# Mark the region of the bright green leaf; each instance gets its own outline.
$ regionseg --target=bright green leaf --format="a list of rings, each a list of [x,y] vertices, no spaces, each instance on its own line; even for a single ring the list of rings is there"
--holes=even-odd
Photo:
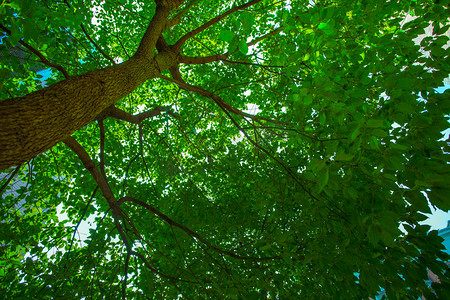
[[[219,39],[220,39],[224,41],[231,42],[234,38],[236,35],[235,33],[229,30],[222,30],[219,35]]]

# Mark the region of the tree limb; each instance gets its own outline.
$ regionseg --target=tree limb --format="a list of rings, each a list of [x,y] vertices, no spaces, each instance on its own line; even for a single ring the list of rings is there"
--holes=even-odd
[[[79,227],[81,223],[85,216],[89,206],[92,202],[99,187],[98,184],[97,186],[94,190],[90,198],[83,211],[82,215],[78,221],[74,229],[73,235],[70,243],[69,248],[67,252],[67,258],[69,258],[69,257],[74,240]]]
[[[235,114],[255,120],[262,120],[278,124],[290,125],[286,123],[281,121],[275,120],[268,118],[249,114],[241,111],[242,110],[237,109],[225,102],[222,98],[215,94],[200,87],[181,82],[171,78],[161,75],[159,77],[166,80],[176,84],[181,88],[185,90],[194,92],[200,94],[213,100],[217,103],[222,107],[231,112]]]
[[[213,55],[202,57],[192,57],[181,55],[180,56],[180,63],[185,64],[203,64],[210,63],[212,62],[225,60],[229,55],[230,54],[227,53],[223,54]]]
[[[176,15],[169,19],[165,27],[165,30],[173,27],[179,23],[184,14],[190,10],[190,8],[199,0],[191,0],[183,9],[179,11]]]
[[[130,250],[127,254],[125,261],[124,276],[122,287],[122,299],[126,300],[126,293],[127,281],[128,275],[129,261],[131,253]]]
[[[224,254],[237,259],[252,261],[263,261],[277,259],[281,258],[281,256],[263,257],[262,258],[254,257],[241,256],[236,254],[232,252],[223,250],[211,244],[205,239],[197,233],[193,231],[187,227],[178,223],[174,221],[166,215],[161,212],[151,205],[137,199],[127,196],[119,199],[119,205],[126,202],[131,202],[137,205],[141,206],[150,211],[169,224],[169,225],[177,227],[192,237],[200,241],[211,249],[219,253]]]
[[[180,56],[180,63],[187,64],[203,64],[212,62],[217,61],[224,61],[233,53],[237,51],[237,49],[231,53],[228,52],[223,54],[219,54],[202,57],[192,57],[181,55]],[[273,36],[279,33],[283,28],[283,26],[280,26],[274,30],[252,41],[247,43],[247,46],[252,46],[265,39],[271,36]],[[248,64],[252,64],[250,63],[245,63]]]
[[[232,8],[220,15],[212,19],[198,28],[187,33],[183,36],[174,44],[174,48],[178,50],[180,50],[184,43],[190,38],[194,36],[203,31],[209,27],[219,22],[231,14],[239,10],[241,10],[251,6],[263,0],[253,0],[249,2],[239,6],[236,6]]]
[[[0,197],[2,194],[4,189],[6,189],[6,188],[13,178],[16,176],[20,169],[22,164],[19,164],[11,174],[5,182],[0,189]]]
[[[216,102],[221,109],[222,109],[232,122],[244,135],[247,140],[257,148],[264,152],[272,159],[280,165],[287,173],[292,178],[293,178],[310,197],[315,200],[319,199],[311,193],[300,181],[298,177],[296,172],[294,171],[282,161],[276,157],[266,149],[252,139],[247,133],[234,119],[229,112],[232,112],[236,114],[256,120],[265,120],[270,122],[277,123],[286,124],[280,121],[276,121],[262,117],[254,116],[243,112],[236,109],[228,104],[220,97],[200,87],[191,85],[185,83],[179,82],[175,80],[162,75],[160,75],[159,78],[165,79],[178,85],[179,87],[189,91],[192,91],[209,98]]]
[[[81,24],[81,28],[83,32],[87,38],[94,46],[106,59],[110,61],[114,64],[116,64],[116,63],[113,58],[112,58],[102,50],[102,49],[91,37],[87,32],[83,24]]]
[[[105,164],[105,130],[103,122],[103,119],[99,120],[98,121],[100,132],[100,170],[105,179],[106,179]]]
[[[105,110],[102,114],[107,117],[111,117],[125,121],[134,124],[140,124],[143,120],[159,115],[163,110],[169,114],[173,117],[178,118],[178,115],[172,112],[169,107],[157,106],[155,109],[146,111],[137,115],[133,115],[122,110],[114,106],[111,106]]]
[[[177,3],[181,4],[182,1],[178,0],[160,0],[156,1],[157,5],[155,14],[150,22],[144,35],[134,56],[138,56],[147,59],[151,58],[155,53],[155,47],[158,39],[160,35],[163,31],[169,15],[172,9],[177,8]]]
[[[69,79],[70,76],[66,70],[61,65],[55,64],[49,61],[43,54],[33,47],[27,43],[20,39],[19,43],[36,55],[41,59],[41,62],[48,66],[56,69],[62,72],[65,77]],[[11,35],[11,31],[7,28],[0,24],[0,28],[6,32],[9,36]]]
[[[74,137],[70,136],[63,140],[63,141],[79,158],[82,162],[85,167],[91,174],[98,185],[102,193],[113,210],[116,210],[117,204],[114,196],[106,180],[103,176],[100,171],[84,148],[78,143]]]

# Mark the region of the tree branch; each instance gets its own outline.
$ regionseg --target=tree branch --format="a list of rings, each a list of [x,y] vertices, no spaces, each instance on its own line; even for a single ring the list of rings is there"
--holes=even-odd
[[[116,63],[113,58],[112,58],[102,50],[102,49],[90,36],[87,32],[83,24],[81,24],[81,28],[83,32],[87,38],[94,46],[106,59],[110,61],[114,64],[116,64]]]
[[[103,176],[105,179],[106,181],[105,162],[105,130],[103,122],[103,119],[99,120],[98,119],[98,123],[100,131],[100,171],[101,171]]]
[[[178,24],[185,13],[188,12],[195,3],[199,1],[197,0],[191,0],[191,2],[186,5],[183,9],[179,11],[176,15],[169,19],[165,27],[165,30],[173,27]]]
[[[232,117],[229,112],[256,120],[264,120],[275,123],[285,124],[284,122],[272,120],[267,118],[250,115],[236,109],[228,104],[220,97],[200,87],[191,85],[185,83],[179,82],[175,80],[162,75],[160,75],[159,78],[165,79],[178,85],[179,87],[189,91],[195,92],[199,94],[209,98],[216,102],[221,109],[222,109],[232,122],[244,135],[247,140],[257,148],[264,152],[272,159],[280,165],[287,173],[292,178],[293,178],[310,197],[315,200],[319,199],[315,196],[302,184],[297,176],[297,173],[294,171],[282,161],[276,157],[266,149],[253,140],[247,133]]]
[[[181,82],[171,78],[161,75],[159,77],[166,80],[176,84],[181,88],[185,90],[194,92],[200,94],[213,100],[222,107],[235,114],[255,120],[262,120],[267,121],[272,123],[290,125],[284,122],[264,117],[253,115],[241,111],[241,110],[237,109],[225,102],[222,98],[215,94],[200,87]]]
[[[217,61],[224,61],[233,53],[237,51],[237,49],[231,53],[228,52],[223,54],[219,54],[202,57],[192,57],[181,55],[180,56],[180,63],[187,64],[203,64],[212,62]],[[265,39],[271,36],[273,36],[279,33],[283,28],[283,26],[280,26],[274,30],[252,41],[247,43],[247,46],[252,46]],[[245,64],[253,64],[251,63],[242,63]],[[234,63],[236,62],[229,61],[228,62]]]
[[[164,278],[176,281],[188,282],[184,280],[183,280],[173,277],[166,275],[158,271],[157,269],[150,265],[150,264],[146,258],[140,253],[135,251],[131,251],[131,254],[138,257],[144,263],[146,267],[154,273]]]
[[[113,210],[116,211],[117,203],[113,194],[106,180],[101,173],[89,155],[83,147],[78,143],[74,137],[70,136],[63,140],[63,141],[79,158],[82,162],[85,167],[91,174],[98,185],[102,193]]]
[[[119,205],[120,205],[126,202],[131,202],[137,205],[141,206],[150,211],[169,224],[169,225],[177,227],[192,237],[200,241],[214,251],[223,254],[227,255],[234,258],[239,259],[251,261],[263,261],[276,259],[281,258],[281,256],[263,257],[262,258],[254,257],[241,256],[236,254],[232,252],[223,250],[211,244],[205,239],[197,233],[193,231],[187,227],[176,222],[149,204],[134,198],[126,196],[119,200]]]
[[[178,50],[180,50],[184,43],[190,38],[194,36],[203,31],[209,27],[219,22],[231,14],[239,10],[241,10],[251,6],[263,0],[253,0],[249,2],[239,6],[236,6],[232,8],[220,15],[212,19],[198,28],[187,33],[183,36],[174,44],[174,48]]]
[[[134,56],[135,57],[141,57],[147,59],[151,58],[155,53],[155,46],[160,35],[164,29],[168,17],[172,9],[176,8],[183,1],[177,0],[159,0],[154,2],[158,3],[157,4],[155,14],[150,22],[144,35]]]
[[[68,78],[71,76],[68,73],[65,69],[65,68],[60,65],[55,64],[49,61],[43,54],[33,47],[27,43],[20,39],[19,43],[36,55],[41,59],[41,62],[48,66],[56,69],[62,72],[65,77]],[[9,36],[11,35],[11,31],[7,28],[0,24],[0,28],[6,32]]]
[[[125,261],[124,276],[122,287],[122,299],[126,300],[126,293],[127,281],[128,275],[129,261],[131,253],[131,251],[128,251],[127,254]]]
[[[20,169],[22,164],[19,164],[11,174],[5,182],[0,189],[0,197],[2,194],[4,189],[6,189],[6,188],[13,178],[16,176]]]
[[[223,54],[213,55],[202,57],[192,57],[181,55],[180,56],[180,63],[187,64],[203,64],[210,63],[212,62],[225,60],[229,55],[230,54],[227,53]]]
[[[169,114],[173,117],[178,118],[177,114],[172,112],[169,107],[158,106],[154,109],[135,115],[126,112],[114,106],[107,108],[103,113],[102,111],[103,116],[107,117],[111,117],[125,121],[134,124],[140,124],[143,120],[159,115],[163,110]]]
[[[73,235],[70,243],[69,248],[67,252],[67,258],[68,260],[71,250],[76,234],[81,223],[85,216],[89,206],[92,202],[99,187],[98,184],[97,186],[94,190],[90,198],[83,211],[82,215],[78,221],[74,229]]]
[[[269,37],[273,36],[277,34],[284,29],[284,26],[280,26],[272,31],[246,44],[249,46],[249,47],[254,45],[263,40]]]

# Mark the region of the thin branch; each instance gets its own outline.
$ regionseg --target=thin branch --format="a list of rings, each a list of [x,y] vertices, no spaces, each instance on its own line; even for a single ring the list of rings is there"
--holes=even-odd
[[[179,87],[189,91],[192,91],[209,98],[216,102],[217,105],[222,109],[232,122],[243,134],[247,140],[257,148],[264,152],[272,159],[280,165],[287,173],[291,178],[293,178],[310,197],[315,200],[319,199],[315,196],[302,184],[294,171],[282,161],[276,157],[266,149],[252,139],[247,133],[234,119],[229,112],[232,112],[236,114],[241,116],[250,118],[254,120],[265,120],[270,122],[277,123],[285,124],[284,122],[271,120],[266,118],[250,115],[240,111],[231,106],[221,99],[222,98],[209,91],[197,86],[195,86],[180,82],[162,75],[160,75],[159,78],[165,79],[178,85]]]
[[[297,173],[295,172],[281,160],[277,158],[271,153],[263,147],[254,141],[247,133],[233,118],[230,114],[225,107],[221,106],[221,104],[217,103],[229,118],[232,122],[243,134],[249,142],[259,149],[265,153],[272,159],[280,165],[287,173],[291,178],[293,178],[296,183],[299,184],[302,189],[313,199],[317,201],[319,199],[315,196],[302,184],[297,176]]]
[[[19,172],[21,165],[22,164],[18,165],[6,181],[2,186],[0,189],[0,195],[2,195],[4,189],[6,189],[6,188],[11,181],[16,175]]]
[[[256,63],[241,61],[234,61],[223,59],[222,61],[226,62],[230,64],[235,64],[248,65],[260,67],[265,68],[284,68],[287,66],[279,65],[264,65]]]
[[[156,130],[155,130],[150,126],[149,126],[152,131],[160,140],[167,148],[174,159],[176,160],[181,171],[186,177],[191,184],[199,191],[200,195],[208,201],[208,202],[217,207],[220,208],[217,203],[215,203],[208,198],[205,193],[193,180],[186,171],[183,166],[180,159],[177,157],[171,148],[169,144],[165,141],[163,137],[160,136]],[[156,191],[155,194],[156,196]]]
[[[222,98],[215,94],[200,87],[181,82],[163,75],[160,75],[159,77],[166,80],[176,84],[181,88],[185,90],[194,92],[209,98],[213,100],[222,107],[231,112],[240,116],[249,118],[253,120],[262,120],[273,123],[280,124],[291,125],[284,122],[264,117],[249,114],[241,111],[242,110],[237,109],[225,102]]]
[[[272,31],[248,43],[247,46],[252,46],[263,40],[267,38],[275,35],[282,31],[284,28],[284,26],[280,26]]]
[[[229,55],[228,53],[224,53],[226,54],[221,54],[213,55],[202,57],[192,57],[181,55],[180,56],[180,63],[185,64],[205,64],[217,61],[222,61],[226,59]]]
[[[213,91],[213,93],[217,93],[215,92],[225,89],[232,88],[237,86],[248,85],[254,83],[263,82],[267,80],[269,80],[269,78],[264,78],[256,80],[233,84],[226,86],[221,87]]]
[[[237,51],[237,49],[231,53],[228,52],[223,54],[219,54],[202,57],[192,57],[181,55],[180,56],[180,63],[187,64],[203,64],[210,63],[216,61],[226,61],[227,58],[233,53]],[[248,47],[252,46],[263,40],[267,38],[275,35],[279,33],[283,28],[283,26],[280,26],[274,30],[252,41],[247,43]],[[228,62],[232,63],[253,64],[251,63],[245,63],[241,62],[227,61]],[[282,67],[280,66],[275,66],[278,67]]]
[[[100,131],[100,171],[101,171],[103,176],[105,179],[106,181],[105,162],[105,130],[103,122],[103,119],[99,120],[98,119],[98,123]]]
[[[241,10],[251,6],[263,0],[253,0],[249,2],[239,6],[236,6],[232,8],[220,15],[212,19],[198,28],[187,33],[183,36],[174,44],[174,48],[179,50],[188,39],[194,36],[203,31],[209,27],[219,22],[231,14],[239,10]]]
[[[191,281],[185,273],[189,274],[190,275],[188,271],[180,268],[177,264],[176,264],[166,255],[160,250],[153,245],[148,241],[147,240],[142,238],[142,241],[156,251],[169,262],[172,266],[179,271],[180,275],[181,275],[186,278],[186,281],[184,282],[189,282],[189,283],[193,284],[195,283]],[[149,252],[143,247],[146,253],[150,256]]]
[[[169,107],[158,106],[152,110],[147,111],[136,115],[133,115],[122,110],[114,106],[111,106],[104,111],[104,116],[108,117],[112,117],[118,119],[134,124],[140,124],[143,120],[159,115],[163,110],[173,117],[178,118],[178,115],[172,112]]]
[[[131,251],[131,254],[140,258],[142,262],[146,265],[146,267],[154,273],[155,273],[164,278],[170,279],[176,281],[178,281],[187,282],[187,281],[173,277],[166,275],[158,271],[157,269],[150,265],[150,264],[146,258],[140,253],[135,251]]]
[[[66,28],[65,30],[72,39],[77,42],[77,43],[81,45],[81,46],[92,59],[96,62],[99,67],[103,67],[103,66],[98,60],[84,44],[76,37],[69,31]],[[79,66],[79,65],[77,65],[76,67],[78,70]]]
[[[58,161],[54,152],[51,147],[50,151],[53,157],[55,165],[56,170],[58,174],[59,183],[60,181],[61,183],[61,175],[60,170],[58,165]]]
[[[119,199],[119,205],[126,202],[131,202],[137,205],[141,206],[150,211],[169,224],[169,225],[177,227],[192,237],[200,241],[214,251],[223,254],[227,255],[234,258],[239,259],[251,261],[263,261],[276,259],[281,258],[281,256],[263,257],[259,258],[257,257],[253,257],[241,256],[236,254],[232,252],[223,250],[211,244],[205,239],[197,233],[193,231],[187,227],[176,222],[161,212],[151,205],[137,199],[127,196]]]
[[[185,263],[186,263],[187,267],[190,271],[191,273],[197,281],[198,283],[202,285],[203,289],[205,289],[204,285],[202,283],[197,277],[189,264],[187,264],[187,260],[183,250],[182,251],[181,245],[180,245],[175,233],[171,224],[170,226],[172,233],[173,236],[179,249]]]
[[[313,140],[320,142],[325,142],[339,140],[344,140],[348,139],[346,137],[338,138],[321,139],[314,136],[311,136],[304,133],[296,129],[290,128],[275,127],[265,126],[255,126],[251,128],[250,127],[242,128],[245,129],[252,129],[256,130],[257,129],[264,129],[271,130],[269,129],[288,131],[292,131],[298,134]]]
[[[127,279],[128,275],[129,261],[131,253],[132,252],[127,252],[126,260],[125,261],[124,278],[122,286],[122,298],[125,300],[126,298],[127,300],[126,295]]]
[[[128,59],[131,57],[126,49],[123,44],[121,40],[117,35],[113,35],[118,41],[126,55]]]
[[[98,185],[97,185],[92,194],[90,198],[83,211],[82,215],[78,221],[74,229],[73,235],[71,240],[69,248],[67,252],[67,258],[68,260],[71,250],[75,237],[76,234],[81,223],[85,216],[89,206],[92,202],[99,187]]]
[[[179,24],[184,14],[190,10],[192,6],[198,2],[198,0],[191,0],[187,5],[174,16],[171,18],[170,18],[165,27],[165,30],[174,27],[174,26]]]
[[[48,66],[56,69],[62,72],[65,77],[69,79],[70,76],[66,70],[65,69],[65,68],[60,65],[55,64],[49,61],[43,54],[33,47],[27,43],[20,39],[19,43],[28,49],[33,53],[38,56],[41,60],[41,62]],[[11,35],[11,31],[7,28],[0,24],[0,28],[6,32],[10,37]]]
[[[83,32],[89,41],[92,43],[99,53],[101,53],[106,59],[110,61],[114,64],[116,64],[116,63],[113,58],[112,58],[102,50],[102,49],[91,37],[87,32],[83,24],[81,24],[81,28]]]

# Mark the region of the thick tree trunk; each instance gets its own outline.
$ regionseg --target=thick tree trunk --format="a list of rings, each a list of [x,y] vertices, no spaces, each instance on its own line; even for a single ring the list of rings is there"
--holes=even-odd
[[[121,64],[92,71],[82,75],[71,77],[48,87],[20,98],[10,99],[0,102],[0,170],[25,162],[55,145],[74,132],[93,121],[99,113],[125,96],[130,93],[147,80],[156,77],[162,69],[166,69],[175,63],[173,57],[159,55],[151,60],[136,56]]]

